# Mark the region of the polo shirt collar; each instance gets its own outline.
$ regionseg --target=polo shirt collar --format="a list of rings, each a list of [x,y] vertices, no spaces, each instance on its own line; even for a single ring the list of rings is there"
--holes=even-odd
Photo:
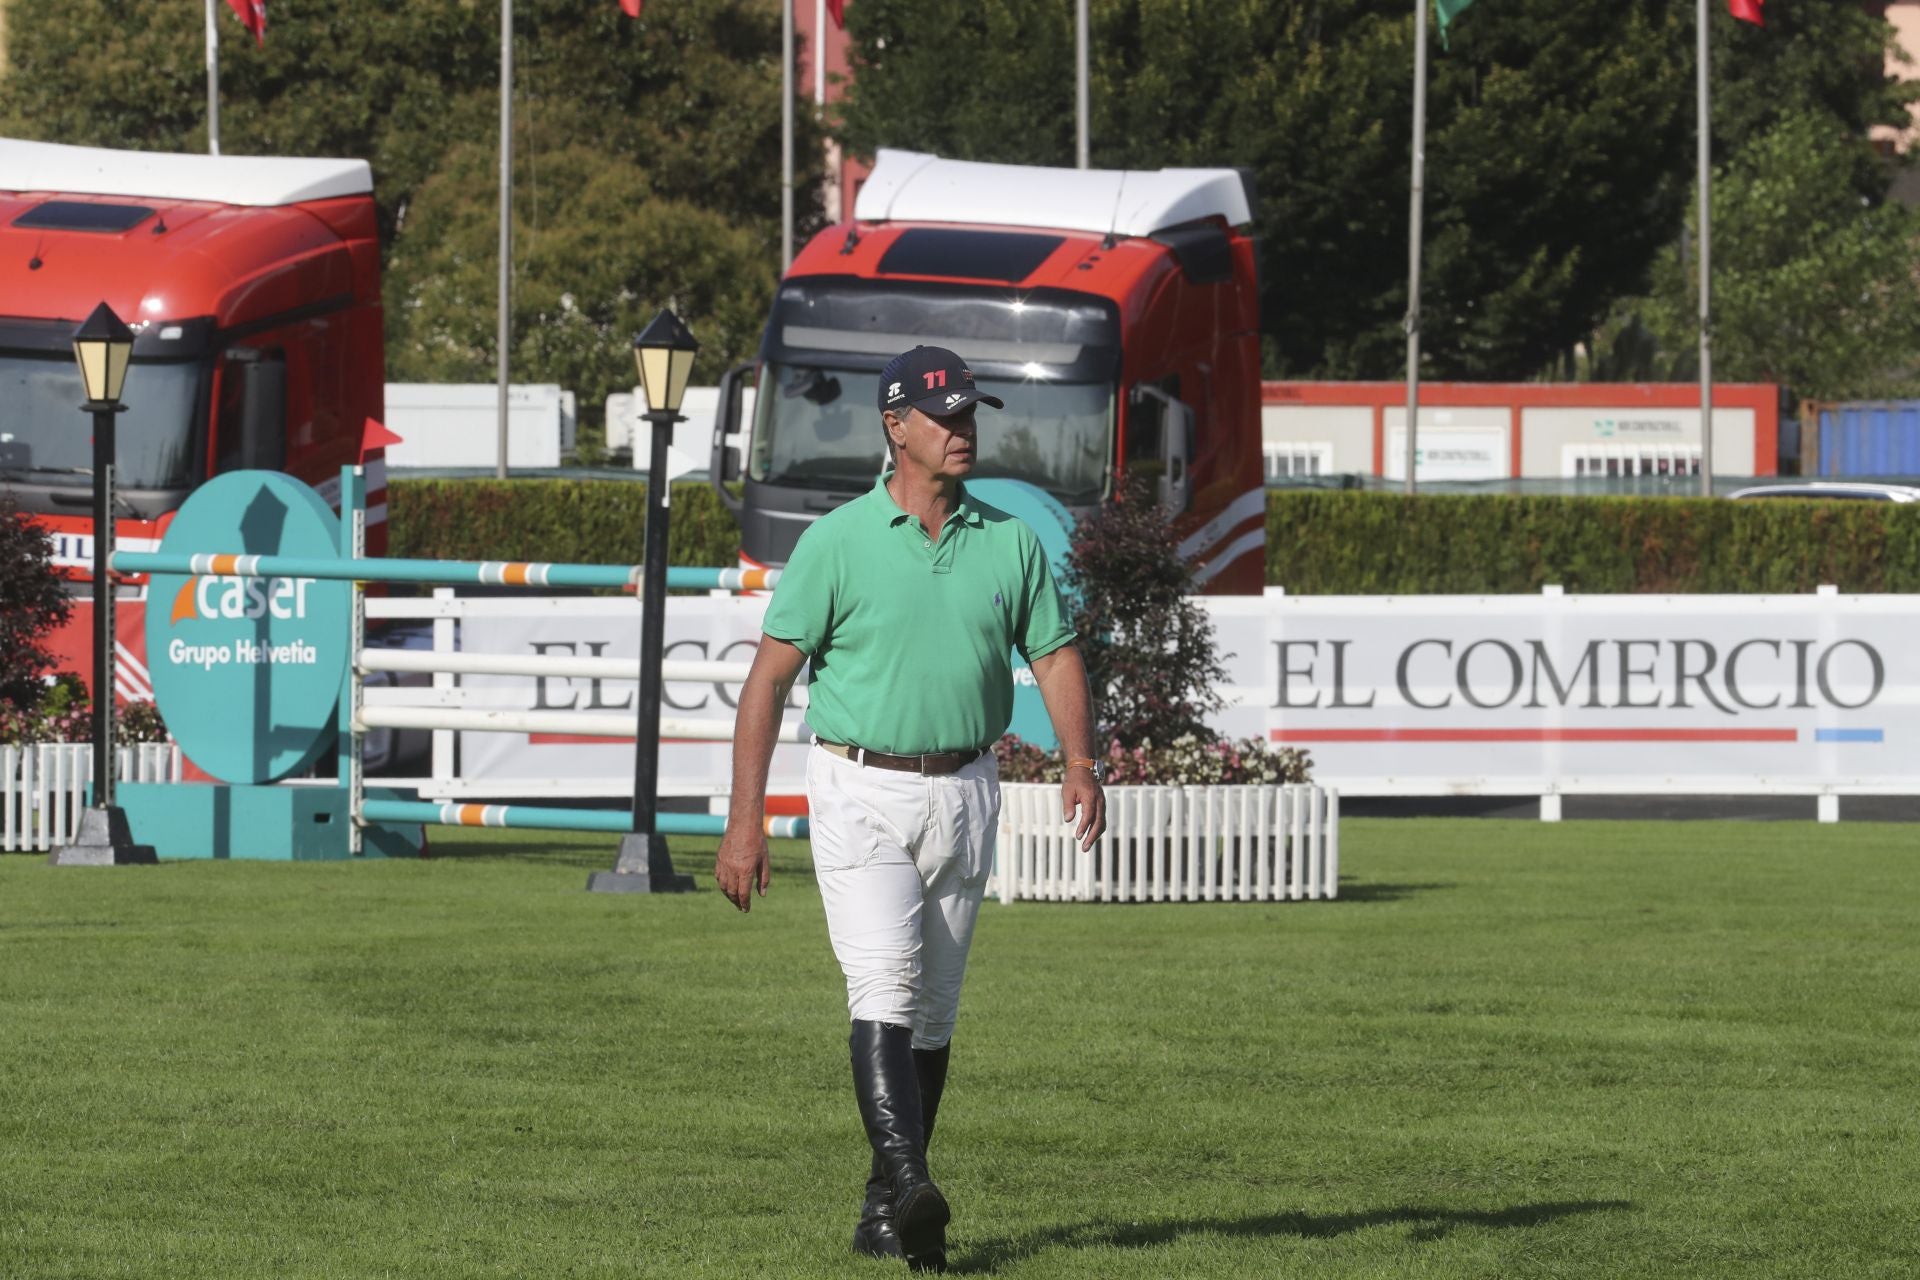
[[[883,469],[878,477],[872,492],[882,509],[889,527],[893,527],[912,518],[897,505],[887,487],[887,482],[894,473],[894,468]],[[971,527],[980,527],[983,518],[970,501],[964,483],[960,487],[960,494],[953,515]]]

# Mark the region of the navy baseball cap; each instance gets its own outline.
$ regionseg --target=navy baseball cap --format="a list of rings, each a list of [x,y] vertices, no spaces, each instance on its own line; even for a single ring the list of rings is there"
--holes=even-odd
[[[978,401],[997,409],[1004,409],[1004,402],[997,397],[981,392],[975,387],[972,374],[960,357],[949,349],[922,345],[894,357],[882,369],[879,382],[879,406],[882,411],[916,408],[931,416],[939,417],[957,414]]]

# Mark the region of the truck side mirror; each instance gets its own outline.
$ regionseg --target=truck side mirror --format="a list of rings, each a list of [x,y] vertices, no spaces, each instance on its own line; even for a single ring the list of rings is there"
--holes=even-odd
[[[725,506],[737,514],[744,502],[725,486],[741,478],[740,450],[728,442],[728,437],[737,433],[740,427],[745,379],[756,368],[752,362],[745,362],[728,369],[720,381],[711,448],[709,471],[709,481]]]
[[[241,378],[241,431],[240,466],[252,470],[284,470],[287,452],[286,391],[287,386],[286,365],[282,359],[260,359],[239,364],[236,368]]]

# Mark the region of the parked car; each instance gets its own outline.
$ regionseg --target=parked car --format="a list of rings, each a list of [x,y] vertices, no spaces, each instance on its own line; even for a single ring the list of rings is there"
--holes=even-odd
[[[1772,484],[1747,487],[1728,494],[1728,499],[1800,499],[1885,501],[1905,503],[1920,501],[1920,487],[1903,485],[1862,482],[1823,482],[1802,484]]]

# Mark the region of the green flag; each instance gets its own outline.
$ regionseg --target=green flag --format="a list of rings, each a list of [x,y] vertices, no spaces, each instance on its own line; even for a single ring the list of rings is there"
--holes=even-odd
[[[1470,4],[1474,0],[1433,0],[1441,42],[1444,49],[1449,49],[1449,27]]]

